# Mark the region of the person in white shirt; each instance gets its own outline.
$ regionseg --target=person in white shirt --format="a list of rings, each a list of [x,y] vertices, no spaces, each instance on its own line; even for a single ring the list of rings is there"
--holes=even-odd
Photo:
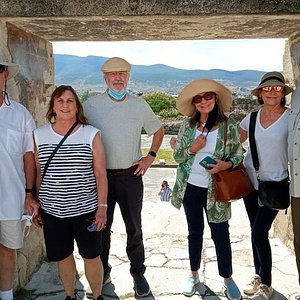
[[[255,139],[259,163],[259,178],[264,181],[280,181],[288,178],[288,155],[287,147],[289,110],[286,106],[286,96],[294,90],[286,84],[283,75],[279,72],[268,72],[261,78],[261,82],[251,93],[257,97],[257,102],[262,105],[256,116],[255,135]],[[268,234],[274,220],[278,213],[278,210],[264,207],[259,200],[257,174],[253,165],[251,149],[249,149],[246,154],[244,164],[255,189],[251,194],[244,198],[244,202],[250,223],[254,266],[255,268],[255,273],[248,287],[244,288],[244,293],[252,297],[253,300],[266,300],[270,299],[273,293],[272,282],[272,255]],[[240,128],[241,142],[246,141],[249,135],[250,113],[240,123]]]
[[[13,300],[13,284],[16,260],[16,249],[22,248],[23,244],[23,232],[21,224],[21,218],[26,209],[28,214],[33,215],[38,213],[39,203],[34,199],[35,173],[35,165],[33,152],[34,148],[33,137],[32,133],[35,128],[35,123],[30,113],[24,106],[9,98],[6,89],[7,81],[15,76],[20,68],[18,64],[5,62],[0,60],[0,166],[0,269],[0,300]]]
[[[291,209],[292,219],[294,238],[294,247],[298,272],[298,279],[300,285],[300,217],[299,219],[300,211],[300,149],[299,145],[300,141],[300,74],[296,81],[296,88],[292,95],[291,102],[291,108],[289,116],[288,146],[288,155],[290,164],[291,186],[290,190],[291,196]]]

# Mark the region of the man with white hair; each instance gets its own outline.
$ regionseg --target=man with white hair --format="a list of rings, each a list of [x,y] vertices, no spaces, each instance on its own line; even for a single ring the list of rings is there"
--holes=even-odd
[[[12,63],[5,62],[0,60],[0,164],[0,300],[13,300],[13,283],[16,259],[16,249],[22,248],[23,244],[23,232],[21,223],[21,219],[25,208],[30,215],[37,214],[39,206],[33,195],[35,191],[35,166],[33,152],[34,148],[32,131],[35,127],[34,121],[31,115],[25,107],[17,102],[9,98],[6,89],[7,81],[15,76],[19,69],[19,65]]]
[[[144,276],[145,268],[144,264],[145,258],[142,229],[141,214],[143,198],[143,184],[142,177],[153,162],[163,139],[164,131],[161,123],[145,100],[129,94],[127,88],[131,66],[126,60],[118,57],[109,58],[103,65],[102,70],[107,87],[106,93],[91,97],[83,104],[85,112],[90,124],[100,129],[102,136],[106,154],[108,189],[107,225],[102,236],[104,250],[101,256],[104,269],[104,277],[103,284],[110,282],[110,267],[108,260],[110,245],[110,236],[115,206],[118,202],[126,228],[127,236],[127,254],[130,261],[130,272],[133,278],[135,294],[139,297],[144,297],[150,294],[150,288]],[[141,132],[143,128],[149,135],[153,135],[152,142],[148,155],[142,157],[141,146]]]

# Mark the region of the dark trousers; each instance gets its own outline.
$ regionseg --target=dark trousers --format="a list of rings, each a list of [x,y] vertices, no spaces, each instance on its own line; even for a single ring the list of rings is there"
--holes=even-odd
[[[207,189],[187,184],[187,186],[184,197],[183,204],[186,216],[188,227],[188,241],[190,265],[191,271],[196,271],[200,268],[201,256],[203,244],[204,222],[204,216],[203,212],[205,211],[207,218],[207,211],[206,207],[207,201]],[[211,232],[211,236],[215,245],[219,274],[221,277],[227,278],[232,275],[232,257],[229,233],[229,225],[227,221],[220,223],[214,223],[208,222]]]
[[[271,279],[272,258],[271,247],[269,241],[269,231],[275,218],[278,213],[278,210],[269,209],[258,205],[258,193],[259,192],[255,191],[244,198],[244,202],[250,223],[251,229],[251,236],[253,256],[254,263],[255,269],[256,274],[260,276],[262,283],[268,285],[266,286],[271,286],[272,277]]]
[[[130,269],[131,274],[134,273],[144,273],[146,269],[144,263],[145,259],[141,219],[141,215],[143,196],[143,186],[142,177],[129,174],[116,175],[107,173],[108,179],[108,197],[107,201],[108,205],[107,212],[107,224],[102,236],[103,245],[103,250],[101,257],[105,273],[110,271],[108,263],[109,254],[111,242],[111,228],[113,221],[114,212],[116,203],[118,203],[125,224],[127,236],[127,244],[126,251],[131,264]]]
[[[296,262],[298,271],[298,280],[300,285],[300,216],[300,197],[292,197],[291,200],[291,206],[292,220],[294,236],[294,249],[296,258]]]

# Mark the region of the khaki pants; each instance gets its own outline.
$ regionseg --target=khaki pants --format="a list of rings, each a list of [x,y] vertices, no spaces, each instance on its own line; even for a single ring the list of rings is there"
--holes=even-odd
[[[292,220],[294,236],[294,248],[296,257],[296,261],[298,272],[298,280],[300,285],[300,197],[292,197],[291,200],[291,204]]]

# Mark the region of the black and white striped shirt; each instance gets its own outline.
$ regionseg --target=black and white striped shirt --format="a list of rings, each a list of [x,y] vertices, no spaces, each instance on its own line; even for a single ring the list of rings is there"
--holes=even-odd
[[[99,130],[89,125],[85,125],[80,127],[77,131],[69,136],[61,146],[52,159],[45,175],[39,191],[39,198],[42,210],[54,216],[62,218],[76,216],[88,213],[97,209],[98,206],[96,182],[93,170],[93,162],[92,143],[95,136]],[[49,157],[63,136],[59,135],[53,130],[50,124],[34,130],[34,136],[38,151],[38,157],[41,168],[41,174],[43,174],[44,167]]]

